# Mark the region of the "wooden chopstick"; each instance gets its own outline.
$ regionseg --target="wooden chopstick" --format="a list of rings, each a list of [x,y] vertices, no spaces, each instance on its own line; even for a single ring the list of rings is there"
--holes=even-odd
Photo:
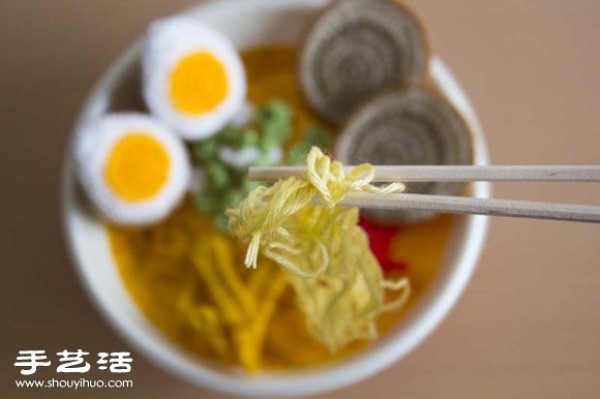
[[[554,182],[600,182],[600,165],[586,166],[496,166],[374,166],[375,173],[374,182],[466,182],[474,181],[519,182],[543,181]],[[250,167],[249,172],[249,179],[255,181],[273,181],[293,176],[301,178],[306,177],[306,167]],[[345,168],[348,173],[354,167],[350,166]]]
[[[344,206],[381,209],[443,212],[447,213],[470,214],[530,218],[600,223],[600,206],[497,199],[403,193],[395,194],[350,193],[338,204]],[[373,182],[467,182],[471,181],[522,182],[600,182],[600,166],[594,166],[374,166],[375,176]],[[254,181],[273,181],[294,176],[300,178],[306,178],[306,167],[250,167],[249,178]],[[350,172],[353,167],[349,166],[345,171]]]
[[[338,205],[344,206],[379,209],[397,210],[430,211],[448,213],[514,217],[559,220],[593,223],[600,223],[600,206],[568,204],[513,200],[487,199],[483,198],[414,194],[407,193],[393,194],[349,193]]]

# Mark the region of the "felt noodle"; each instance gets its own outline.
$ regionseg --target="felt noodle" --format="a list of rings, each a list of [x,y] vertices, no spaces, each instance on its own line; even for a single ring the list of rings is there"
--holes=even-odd
[[[232,248],[228,240],[218,235],[206,238],[207,242],[198,242],[193,251],[192,260],[196,270],[205,282],[212,299],[212,304],[193,305],[193,300],[189,299],[182,310],[190,317],[193,324],[204,336],[221,358],[235,358],[247,370],[252,373],[256,372],[260,369],[263,344],[268,325],[276,306],[278,300],[288,283],[285,275],[273,265],[268,265],[259,273],[254,273],[246,285],[240,278],[235,268],[235,263],[232,257]]]
[[[356,167],[346,175],[341,162],[333,161],[314,146],[307,157],[307,180],[292,178],[276,182],[272,187],[260,187],[251,192],[238,208],[227,210],[231,233],[250,242],[246,255],[245,263],[247,267],[256,268],[259,253],[273,260],[285,269],[296,294],[299,305],[306,317],[309,332],[333,351],[357,339],[374,339],[377,335],[375,321],[380,313],[400,308],[406,301],[410,292],[410,286],[407,278],[403,277],[396,281],[386,280],[377,261],[370,251],[367,236],[358,225],[358,209],[335,206],[347,193],[360,191],[385,194],[404,192],[405,186],[399,183],[379,187],[370,184],[375,173],[371,165],[365,164]],[[396,297],[388,302],[385,290],[397,291]],[[318,195],[326,205],[312,205],[311,201]]]

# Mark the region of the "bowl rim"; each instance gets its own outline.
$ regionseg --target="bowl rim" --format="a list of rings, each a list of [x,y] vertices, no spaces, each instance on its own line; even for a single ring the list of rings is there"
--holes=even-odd
[[[63,231],[73,265],[86,293],[107,322],[133,347],[163,369],[192,383],[223,393],[246,396],[301,396],[327,392],[361,381],[386,368],[412,351],[436,329],[454,306],[471,278],[483,248],[489,223],[488,216],[460,216],[464,222],[464,232],[451,265],[453,269],[439,286],[435,295],[428,295],[429,302],[423,305],[424,310],[380,343],[362,351],[357,355],[334,364],[299,372],[294,377],[277,374],[276,378],[265,377],[251,378],[223,374],[206,367],[194,358],[165,340],[153,325],[149,324],[151,330],[146,330],[125,319],[107,300],[106,295],[99,287],[83,264],[84,252],[75,239],[74,223],[82,217],[76,205],[74,163],[71,155],[75,135],[72,134],[63,159],[60,197]],[[433,57],[429,66],[429,73],[449,99],[459,110],[468,124],[472,133],[474,159],[472,164],[481,165],[490,164],[484,133],[475,111],[463,89],[440,58]],[[75,128],[89,118],[103,112],[107,105],[107,92],[116,85],[125,70],[136,61],[142,48],[140,39],[125,51],[104,73],[82,106]],[[246,7],[304,7],[317,9],[327,2],[323,0],[253,0],[250,6],[246,0],[211,0],[199,4],[182,13],[198,15],[213,13],[219,9],[242,9]],[[474,197],[488,198],[491,194],[491,184],[484,182],[472,184]],[[128,296],[126,287],[122,286]]]

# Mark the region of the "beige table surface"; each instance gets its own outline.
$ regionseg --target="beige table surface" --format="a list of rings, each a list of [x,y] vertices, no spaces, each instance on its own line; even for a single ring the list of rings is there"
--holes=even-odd
[[[64,248],[59,215],[58,185],[62,153],[78,108],[98,76],[128,44],[141,35],[149,21],[195,3],[189,0],[2,0],[0,4],[0,248],[2,327],[0,397],[47,398],[220,398],[173,378],[134,353],[133,389],[104,391],[14,390],[17,369],[13,365],[17,350],[35,347],[53,352],[66,348],[82,348],[92,352],[129,348],[103,321],[87,299],[74,274]],[[401,363],[359,385],[323,397],[330,398],[598,398],[600,391],[600,226],[591,225],[495,218],[479,268],[463,298],[441,328]],[[414,0],[410,2],[427,24],[435,50],[445,59],[466,88],[479,113],[488,136],[493,161],[498,164],[524,163],[533,164],[600,163],[600,0]],[[496,185],[497,197],[599,203],[599,185],[512,185]]]

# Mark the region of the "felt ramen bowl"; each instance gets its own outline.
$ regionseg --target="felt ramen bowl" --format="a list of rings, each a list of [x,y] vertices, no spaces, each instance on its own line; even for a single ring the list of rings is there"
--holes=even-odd
[[[235,369],[211,365],[192,355],[164,336],[138,309],[123,283],[111,254],[106,230],[103,222],[91,213],[77,187],[70,147],[65,159],[62,183],[62,202],[64,229],[76,269],[85,288],[101,312],[114,328],[138,351],[174,375],[206,388],[230,394],[274,397],[315,394],[346,386],[366,378],[400,360],[422,342],[443,320],[464,290],[475,267],[484,242],[488,221],[483,216],[458,216],[454,218],[450,241],[438,272],[425,294],[390,332],[359,353],[332,364],[312,369],[271,372],[262,372],[255,376],[249,376]],[[299,44],[306,29],[325,2],[321,0],[219,0],[200,4],[186,13],[221,31],[241,49],[270,44]],[[120,110],[123,102],[137,101],[139,88],[133,83],[139,76],[140,42],[130,48],[105,74],[82,108],[78,123],[83,123],[110,110]],[[483,132],[473,109],[463,91],[440,59],[432,58],[429,67],[429,74],[466,120],[472,133],[475,164],[484,165],[489,162]],[[469,195],[488,198],[490,190],[488,183],[476,183],[469,186]]]

